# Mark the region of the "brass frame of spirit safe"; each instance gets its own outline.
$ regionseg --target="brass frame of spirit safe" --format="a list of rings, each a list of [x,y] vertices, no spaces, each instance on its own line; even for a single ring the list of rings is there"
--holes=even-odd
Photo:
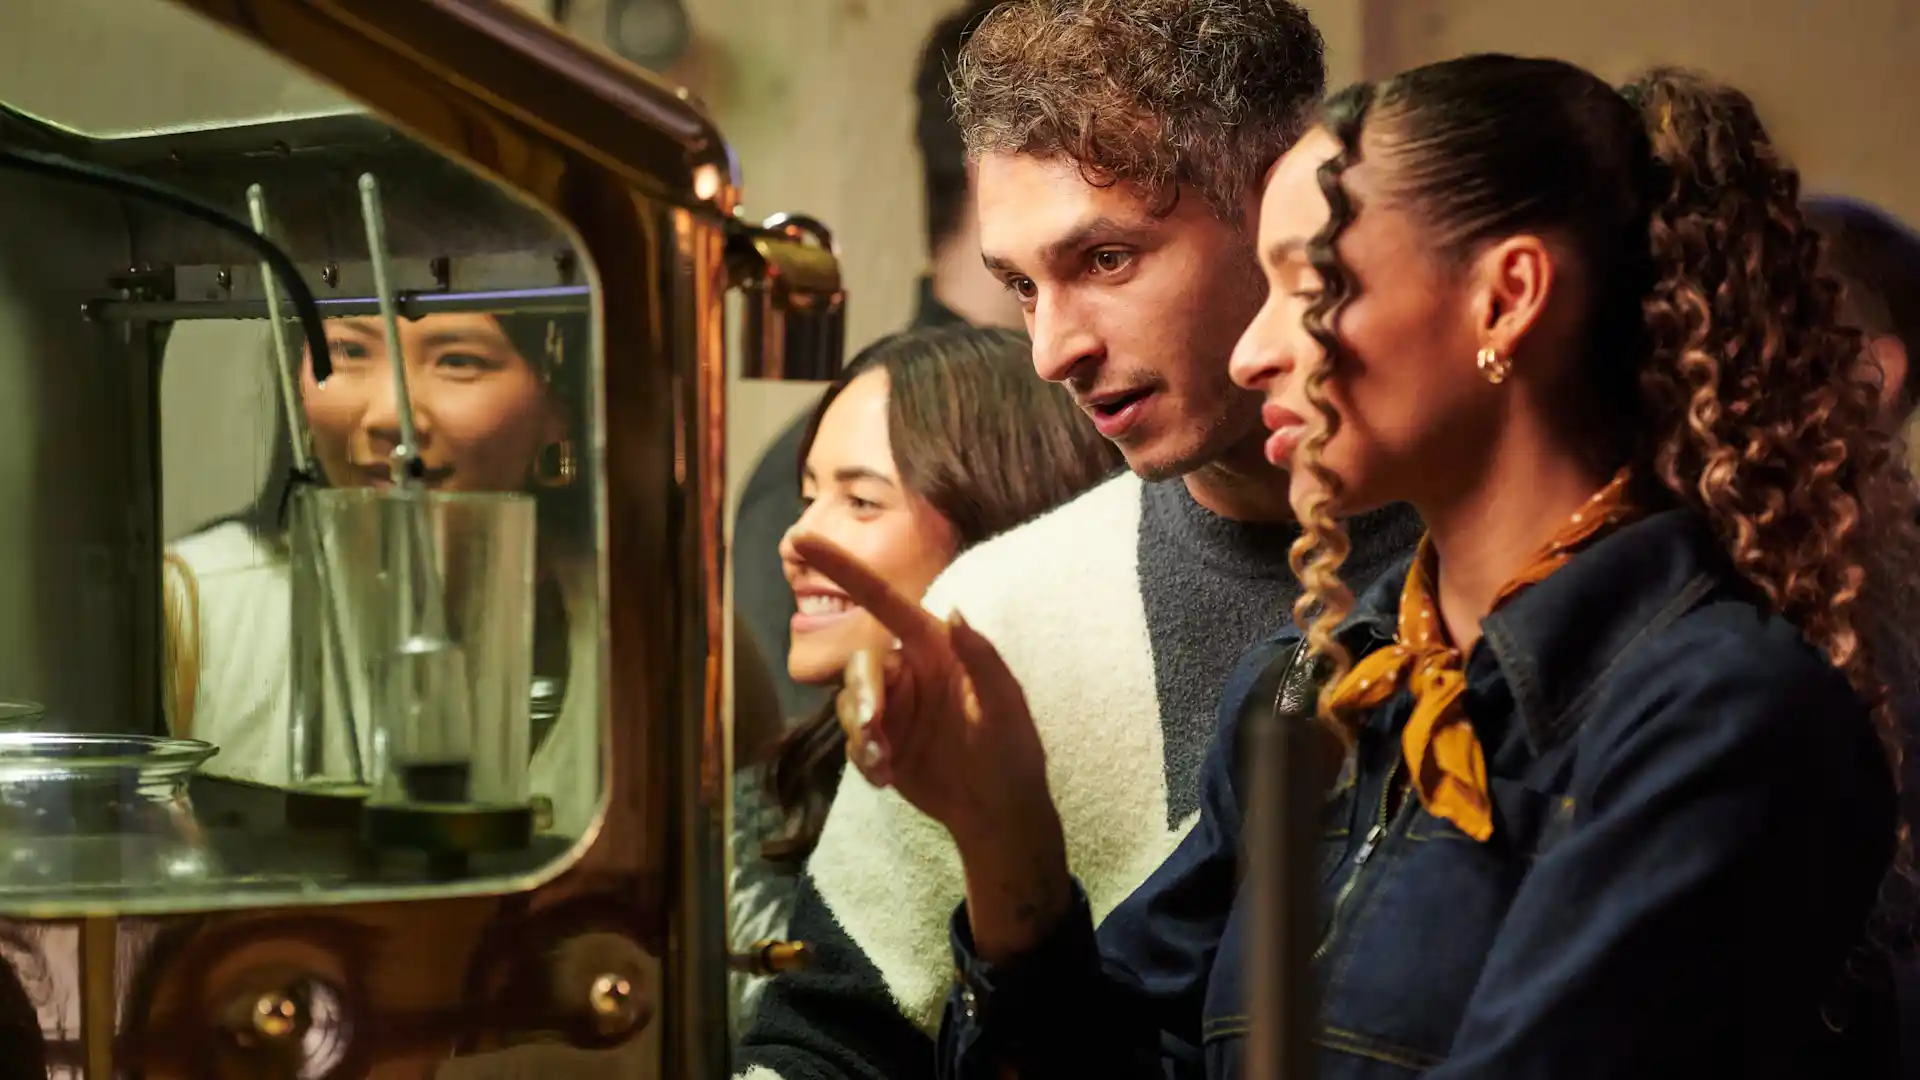
[[[90,1080],[126,1075],[158,1080],[295,1075],[316,986],[334,999],[345,1056],[329,1077],[481,1076],[449,1068],[448,1058],[505,1049],[573,1048],[536,1066],[554,1076],[604,1075],[720,1078],[728,1067],[724,873],[728,753],[723,714],[723,291],[744,283],[763,301],[751,320],[748,375],[781,377],[782,339],[813,324],[783,317],[826,294],[839,309],[838,274],[824,230],[801,218],[755,230],[735,220],[738,175],[721,135],[681,93],[499,0],[175,0],[337,86],[431,148],[491,179],[566,226],[592,270],[604,366],[600,393],[605,532],[605,815],[577,860],[549,879],[507,883],[506,895],[150,917],[103,914],[74,924],[81,959],[82,1029],[70,1043]],[[0,922],[0,936],[53,924]]]

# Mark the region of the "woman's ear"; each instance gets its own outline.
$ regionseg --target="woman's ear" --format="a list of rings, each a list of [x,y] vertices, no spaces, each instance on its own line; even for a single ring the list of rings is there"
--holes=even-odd
[[[1511,357],[1545,312],[1555,284],[1555,264],[1548,246],[1539,236],[1516,235],[1489,246],[1476,261],[1476,283],[1482,299],[1480,341],[1503,356]]]

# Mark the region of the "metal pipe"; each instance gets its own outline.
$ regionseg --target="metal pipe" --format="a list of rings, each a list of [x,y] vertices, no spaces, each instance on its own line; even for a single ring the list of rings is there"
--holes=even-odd
[[[118,963],[118,919],[112,916],[99,916],[82,919],[79,926],[79,951],[81,1031],[84,1049],[84,1077],[110,1077],[114,1075],[114,1048],[117,1020],[116,976],[120,970]]]
[[[314,477],[310,449],[310,434],[298,391],[297,367],[285,334],[285,326],[280,307],[279,286],[271,265],[263,262],[261,268],[262,289],[275,361],[281,401],[287,423],[293,465],[303,476]],[[269,239],[267,210],[264,189],[260,184],[252,184],[246,193],[252,227],[263,239]]]
[[[282,279],[306,333],[309,346],[317,351],[312,361],[317,378],[324,379],[331,369],[318,317],[313,293],[288,255],[220,209],[169,186],[133,174],[52,154],[0,146],[0,169],[15,170],[54,178],[124,195],[167,208],[235,237],[251,248],[264,263],[282,268]]]
[[[406,364],[400,341],[395,294],[390,282],[384,217],[377,178],[368,172],[359,178],[358,185],[371,265],[393,382],[394,406],[402,444],[394,453],[400,468],[394,482],[410,490],[418,488],[421,474],[420,448],[407,380]]]
[[[550,314],[590,312],[592,291],[587,285],[438,293],[400,293],[393,299],[400,318],[412,320],[432,314],[466,312],[497,314]],[[83,309],[88,318],[105,321],[138,321],[171,322],[205,320],[266,319],[272,317],[266,300],[144,301],[104,298],[86,303]],[[381,315],[381,302],[377,296],[318,299],[315,305],[323,318],[334,318]]]
[[[405,540],[397,549],[398,560],[393,569],[397,646],[388,654],[377,711],[385,724],[404,723],[413,748],[405,750],[406,742],[389,750],[407,801],[419,801],[410,776],[417,770],[457,766],[463,790],[453,798],[437,793],[433,801],[467,803],[471,795],[472,720],[467,661],[463,646],[450,639],[444,569],[434,527],[433,506],[424,479],[425,467],[408,379],[408,364],[400,339],[398,311],[391,283],[390,259],[378,179],[368,172],[357,183],[392,380],[393,403],[401,444],[392,451],[393,496],[403,504]],[[465,851],[440,851],[435,854],[464,870]]]
[[[1316,946],[1319,824],[1325,781],[1314,714],[1313,657],[1303,643],[1283,666],[1278,683],[1259,686],[1271,692],[1271,705],[1246,717],[1242,748],[1248,759],[1249,791],[1246,820],[1247,879],[1252,917],[1246,957],[1250,1024],[1246,1050],[1247,1075],[1279,1080],[1312,1080],[1316,1070],[1317,995],[1311,957]]]
[[[335,585],[333,552],[316,506],[303,507],[298,527],[308,530],[314,557],[324,634],[332,655],[322,660],[323,670],[331,671],[346,730],[346,753],[354,785],[364,785],[368,779],[361,748],[359,722],[345,667],[347,656],[343,631],[344,617],[337,607],[343,600]],[[279,285],[271,265],[263,262],[261,270],[263,290],[292,459],[298,480],[317,481],[320,477],[312,459],[309,427],[299,392],[298,370],[280,311]],[[262,185],[254,184],[246,191],[252,227],[264,239],[270,239],[265,193]],[[297,744],[292,751],[297,756],[305,750]],[[299,775],[297,765],[290,780]]]

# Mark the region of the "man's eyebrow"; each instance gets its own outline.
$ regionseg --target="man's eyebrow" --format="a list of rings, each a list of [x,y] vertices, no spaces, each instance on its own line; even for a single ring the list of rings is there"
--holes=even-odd
[[[1086,248],[1101,243],[1117,243],[1138,242],[1150,233],[1152,226],[1129,222],[1102,215],[1085,220],[1063,235],[1049,242],[1041,249],[1040,256],[1044,262],[1054,263],[1077,254]],[[983,253],[983,263],[991,271],[998,273],[1017,273],[1019,268],[1010,258],[994,253]]]

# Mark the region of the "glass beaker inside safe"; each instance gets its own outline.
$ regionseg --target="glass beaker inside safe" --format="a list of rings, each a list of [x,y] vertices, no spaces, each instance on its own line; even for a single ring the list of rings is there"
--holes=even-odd
[[[217,748],[205,742],[149,736],[2,731],[0,743],[0,893],[187,886],[205,882],[218,872],[217,861],[187,797],[189,780]]]
[[[296,532],[294,712],[291,731],[296,788],[364,783],[363,825],[375,846],[472,852],[523,847],[530,841],[530,714],[536,525],[535,501],[525,494],[355,489],[310,489],[300,493],[304,526]]]

